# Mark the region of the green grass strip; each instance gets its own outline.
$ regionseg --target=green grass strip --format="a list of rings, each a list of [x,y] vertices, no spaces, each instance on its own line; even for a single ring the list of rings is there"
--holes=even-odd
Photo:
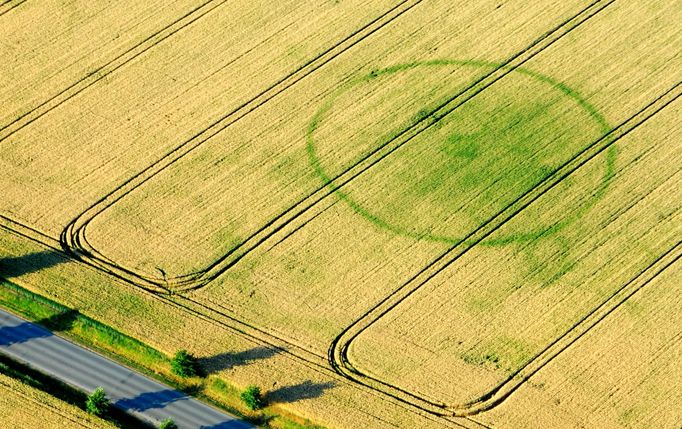
[[[80,343],[188,394],[202,398],[238,417],[267,428],[286,429],[325,429],[310,423],[296,423],[297,416],[285,416],[269,407],[256,414],[246,414],[239,398],[240,390],[214,375],[207,378],[193,377],[182,381],[170,373],[170,359],[159,351],[98,321],[4,279],[0,278],[0,306],[13,312],[52,331],[64,334]],[[22,364],[0,356],[0,372],[21,380],[65,401],[83,408],[86,395],[44,374],[37,372]],[[128,420],[123,412],[115,412],[111,419],[122,427],[146,427],[136,423],[138,419]],[[60,395],[59,390],[67,387],[64,395]]]

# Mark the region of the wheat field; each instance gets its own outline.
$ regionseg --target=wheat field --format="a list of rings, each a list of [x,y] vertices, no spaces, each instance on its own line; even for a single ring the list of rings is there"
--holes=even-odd
[[[331,0],[270,2],[217,0],[131,3],[26,0],[0,3],[0,231],[0,276],[112,326],[170,355],[181,347],[205,359],[228,359],[214,375],[240,387],[256,383],[284,410],[330,428],[678,428],[682,423],[679,299],[682,217],[681,133],[682,8],[678,0],[629,2],[624,0],[562,1]],[[265,348],[267,358],[234,359]]]
[[[90,415],[75,406],[59,400],[54,397],[28,385],[0,373],[0,423],[3,428],[12,429],[37,428],[55,429],[70,428],[106,429],[115,428],[116,426],[101,419]]]

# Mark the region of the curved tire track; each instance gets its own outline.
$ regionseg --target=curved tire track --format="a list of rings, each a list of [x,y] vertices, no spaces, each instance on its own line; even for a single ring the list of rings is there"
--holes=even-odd
[[[387,25],[422,2],[424,0],[404,0],[322,52],[250,99],[223,116],[209,126],[169,152],[161,158],[117,187],[88,208],[68,224],[61,235],[61,241],[64,249],[83,259],[88,259],[92,264],[108,270],[114,270],[134,284],[138,283],[150,288],[165,290],[172,288],[176,289],[195,284],[203,272],[190,274],[171,279],[155,278],[146,276],[121,266],[105,257],[88,244],[85,234],[88,224],[98,215],[137,188],[240,119],[256,110],[330,61]]]
[[[212,322],[241,335],[265,344],[276,344],[281,342],[276,340],[274,341],[268,339],[273,337],[269,332],[261,331],[256,334],[250,333],[248,327],[244,328],[244,323],[236,318],[231,318],[230,324],[218,319],[224,316],[212,317],[175,302],[167,297],[154,294],[156,298],[167,304],[182,308],[183,310],[196,316]],[[314,362],[314,367],[321,371],[324,370],[328,371],[327,365],[320,365],[318,359],[308,359],[304,358],[295,352],[291,354],[287,348],[286,352],[300,360],[310,363]],[[113,276],[127,283],[132,283],[129,279],[124,276],[120,276],[117,272],[105,269],[87,262],[88,265]],[[425,407],[413,404],[411,401],[406,401],[401,397],[397,397],[396,400],[409,406],[413,406],[423,411],[433,413],[432,407]],[[370,390],[375,391],[377,395],[382,395],[387,394],[381,388],[377,388],[372,386],[368,386]],[[358,383],[352,376],[348,376],[341,372],[340,375],[349,382]],[[261,242],[270,237],[283,228],[283,225],[261,240]],[[158,292],[157,288],[148,288],[143,285],[137,285],[151,292]],[[440,410],[436,410],[435,414],[450,415]],[[35,241],[40,241],[39,237],[28,237]],[[596,4],[603,3],[598,1],[590,5],[588,9],[592,7]],[[188,303],[202,305],[189,300]],[[20,231],[14,230],[21,235],[26,235]],[[337,369],[332,359],[332,364],[337,371]],[[214,309],[208,308],[208,310],[215,311]],[[387,396],[391,397],[390,392]],[[360,381],[359,384],[365,384]]]
[[[668,258],[679,259],[682,249],[679,242],[653,264],[612,295],[601,305],[590,313],[563,336],[537,355],[518,371],[494,389],[474,401],[464,404],[451,405],[429,401],[415,394],[365,374],[353,367],[348,358],[348,351],[353,341],[361,334],[442,271],[455,262],[472,248],[520,213],[527,207],[583,165],[606,150],[618,141],[676,100],[682,95],[682,83],[677,83],[674,87],[653,101],[571,160],[567,162],[535,188],[529,191],[474,231],[459,244],[452,247],[391,294],[385,298],[344,330],[331,344],[328,353],[329,364],[339,373],[360,383],[376,388],[385,389],[385,393],[407,401],[416,401],[424,406],[431,407],[446,415],[464,416],[474,414],[491,408],[503,400],[533,374],[559,354],[556,350],[563,338],[567,338],[597,311],[618,297],[622,290],[631,289],[639,277],[652,270],[658,273],[657,268],[662,263],[666,268]]]
[[[262,226],[243,241],[203,270],[170,279],[154,278],[117,264],[105,257],[87,242],[86,233],[88,224],[101,213],[129,193],[218,133],[267,101],[259,102],[253,107],[245,106],[246,111],[242,113],[238,110],[224,117],[225,123],[221,122],[194,137],[96,203],[71,222],[62,233],[61,238],[64,247],[75,255],[105,269],[118,271],[121,276],[125,276],[133,284],[137,283],[149,288],[157,288],[179,292],[194,290],[201,288],[227,270],[269,238],[314,207],[340,187],[345,185],[454,111],[469,100],[532,58],[614,2],[616,0],[596,0],[576,14],[542,35],[525,48],[448,99],[411,125],[333,178],[335,189],[330,189],[329,184],[322,184],[314,191]],[[306,75],[325,64],[344,51],[335,54],[310,70]],[[382,27],[386,22],[369,33],[352,42],[352,46]],[[277,95],[304,77],[305,75],[273,94]],[[392,19],[404,13],[406,9]]]

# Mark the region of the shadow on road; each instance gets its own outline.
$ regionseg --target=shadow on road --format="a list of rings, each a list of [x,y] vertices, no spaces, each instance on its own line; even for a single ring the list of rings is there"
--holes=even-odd
[[[12,326],[4,326],[0,328],[0,346],[9,346],[13,344],[26,342],[30,340],[52,336],[53,332],[66,331],[70,330],[78,316],[79,312],[75,310],[69,310],[40,320],[35,322],[45,327],[37,326],[33,323],[25,322]]]
[[[254,361],[266,359],[274,356],[283,351],[279,349],[264,347],[261,346],[239,352],[228,352],[205,358],[198,359],[198,361],[203,373],[207,375],[231,368],[248,364]]]
[[[267,402],[272,403],[293,403],[301,400],[317,398],[323,395],[325,391],[334,387],[335,383],[331,382],[319,383],[314,383],[310,381],[305,381],[305,382],[290,386],[282,387],[267,393],[266,398]]]
[[[115,406],[126,410],[143,411],[150,409],[162,408],[171,403],[181,400],[188,400],[188,397],[181,392],[170,389],[165,389],[165,390],[154,392],[146,392],[132,398],[125,398],[118,401],[114,404]]]
[[[48,250],[49,251],[38,252],[16,257],[10,257],[0,258],[0,277],[9,279],[18,277],[63,263],[67,261],[64,255],[54,251]]]
[[[22,343],[30,340],[52,336],[53,334],[44,328],[40,327],[28,322],[25,322],[18,325],[10,326],[4,326],[0,328],[0,347],[5,346],[10,346],[13,344]]]
[[[209,426],[201,426],[200,429],[253,429],[253,426],[247,424],[241,421],[237,420],[232,420]]]

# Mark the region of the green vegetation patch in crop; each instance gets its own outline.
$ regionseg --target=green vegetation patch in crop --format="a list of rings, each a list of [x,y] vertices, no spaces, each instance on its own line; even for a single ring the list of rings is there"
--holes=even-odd
[[[351,82],[332,94],[313,117],[308,128],[308,153],[311,165],[323,181],[360,215],[379,227],[400,235],[452,244],[465,240],[467,235],[546,179],[572,158],[608,133],[611,128],[597,110],[571,88],[547,76],[522,68],[512,69],[505,77],[453,107],[442,107],[457,94],[442,93],[454,86],[461,92],[464,85],[444,85],[444,90],[406,87],[401,91],[418,93],[425,97],[410,121],[397,129],[368,131],[367,119],[362,120],[364,128],[356,133],[357,138],[342,142],[327,142],[316,135],[336,113],[335,104],[347,105],[346,98],[353,99],[355,93],[362,90],[362,101],[371,93],[385,91],[395,98],[401,92],[394,89],[401,81],[388,79],[400,74],[411,75],[403,79],[413,86],[426,79],[429,73],[471,68],[487,71],[506,67],[495,63],[453,60],[411,63],[374,71]],[[603,168],[596,177],[588,177],[586,183],[563,182],[558,186],[579,186],[594,195],[583,203],[586,209],[602,196],[614,173],[616,147],[612,146],[601,156]],[[486,240],[486,245],[499,245],[530,240],[555,233],[567,224],[553,225],[539,219],[506,236]],[[343,170],[342,162],[353,166],[380,149],[388,152],[351,182],[342,186],[335,181],[334,172]],[[352,157],[337,155],[341,152],[330,147],[347,145]],[[421,131],[408,138],[406,132],[411,126],[420,126]],[[375,135],[384,136],[369,144],[367,139]],[[388,95],[382,102],[394,103]],[[379,111],[381,102],[372,101]]]

